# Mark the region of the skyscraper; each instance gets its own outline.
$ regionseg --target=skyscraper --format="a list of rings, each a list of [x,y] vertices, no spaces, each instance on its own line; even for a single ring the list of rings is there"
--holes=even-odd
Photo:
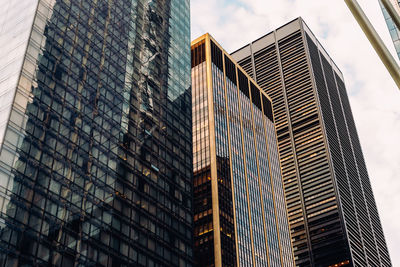
[[[272,99],[280,159],[282,170],[294,254],[297,266],[391,266],[390,260],[379,217],[345,87],[343,75],[302,19],[298,18],[233,53],[233,57],[255,80]]]
[[[194,188],[195,265],[203,267],[208,266],[294,266],[280,169],[277,148],[275,129],[273,122],[271,102],[267,95],[261,91],[257,85],[230,57],[209,34],[205,34],[192,42],[192,84]]]
[[[400,32],[399,30],[394,23],[381,1],[379,1],[379,3],[381,7],[383,15],[387,25],[389,31],[398,56],[400,59]],[[392,5],[396,8],[395,9],[398,13],[400,16],[400,2],[397,0],[391,0]]]
[[[70,0],[34,0],[30,1],[0,0],[0,148],[0,266],[192,266],[192,176],[189,4],[189,0]]]

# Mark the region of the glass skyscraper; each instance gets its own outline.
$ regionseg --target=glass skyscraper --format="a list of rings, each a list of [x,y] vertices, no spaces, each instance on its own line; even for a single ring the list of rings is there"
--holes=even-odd
[[[191,112],[189,0],[0,0],[0,260],[0,266],[192,266],[193,223],[192,204],[192,128]]]
[[[297,266],[391,266],[390,259],[362,152],[345,86],[343,75],[302,19],[298,18],[233,53],[233,57],[272,99],[274,120],[276,126],[280,159],[294,255]]]
[[[208,33],[192,42],[192,88],[194,189],[194,217],[195,265],[200,267],[217,266],[295,266],[291,246],[280,166],[278,156],[275,127],[273,122],[271,100],[246,73],[232,59]]]
[[[385,20],[393,42],[397,54],[400,59],[400,32],[399,30],[394,23],[381,1],[379,1],[383,14]],[[398,0],[390,0],[393,5],[400,16],[400,1]]]

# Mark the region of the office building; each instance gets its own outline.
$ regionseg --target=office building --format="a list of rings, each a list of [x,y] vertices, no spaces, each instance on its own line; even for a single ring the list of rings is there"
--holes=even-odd
[[[209,34],[205,34],[192,42],[192,88],[194,191],[194,216],[195,266],[295,266],[291,248],[283,188],[278,156],[275,130],[270,99],[246,73],[232,59]]]
[[[399,30],[394,23],[392,19],[383,5],[381,1],[379,1],[380,6],[382,10],[383,15],[389,31],[398,57],[400,58],[400,32]],[[390,1],[399,15],[400,15],[400,1],[396,0],[390,0]]]
[[[138,0],[32,0],[28,1],[0,0],[0,163],[0,266],[192,266],[192,188],[192,174],[189,0],[150,1]]]
[[[232,53],[233,57],[272,99],[274,119],[277,134],[280,159],[295,261],[297,266],[391,266],[389,255],[355,125],[342,73],[300,17]]]

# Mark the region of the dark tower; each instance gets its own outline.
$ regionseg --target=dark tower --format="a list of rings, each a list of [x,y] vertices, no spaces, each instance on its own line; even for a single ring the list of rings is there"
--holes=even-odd
[[[233,57],[256,81],[272,99],[284,185],[295,259],[297,266],[391,266],[390,260],[379,217],[351,110],[344,82],[343,75],[302,19],[298,18],[233,53]]]

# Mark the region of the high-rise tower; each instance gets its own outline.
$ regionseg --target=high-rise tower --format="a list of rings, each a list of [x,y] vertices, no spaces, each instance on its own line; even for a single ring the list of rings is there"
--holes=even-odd
[[[297,266],[391,266],[390,260],[379,217],[345,87],[343,75],[301,18],[298,18],[233,53],[233,57],[255,80],[272,99],[280,159],[281,164],[295,260]]]
[[[0,161],[0,266],[192,266],[192,173],[189,0],[33,0],[29,1],[0,0]]]
[[[280,169],[277,148],[275,129],[273,122],[271,101],[257,85],[217,43],[208,33],[192,42],[192,85],[194,176],[195,265],[200,267],[215,266],[294,266]]]

